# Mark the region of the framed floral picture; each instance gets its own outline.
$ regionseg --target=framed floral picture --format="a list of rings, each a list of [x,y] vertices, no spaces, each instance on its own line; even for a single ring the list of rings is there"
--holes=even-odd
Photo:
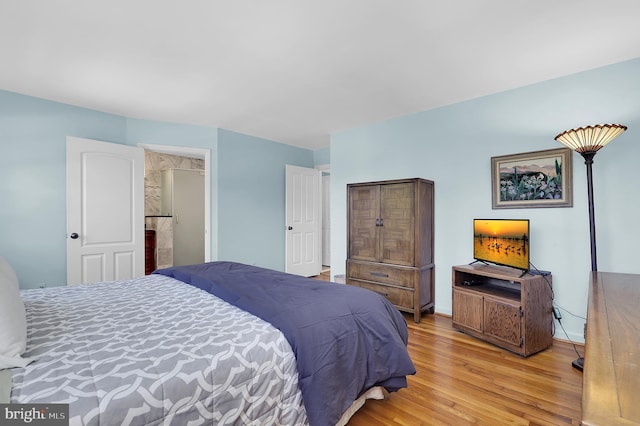
[[[510,155],[491,157],[492,209],[521,208],[568,207],[573,206],[572,191],[572,152],[568,147]]]

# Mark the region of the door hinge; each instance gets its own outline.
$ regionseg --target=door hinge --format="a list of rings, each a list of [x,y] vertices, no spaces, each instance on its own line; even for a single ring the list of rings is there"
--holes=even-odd
[[[523,347],[524,343],[524,337],[521,337],[520,342],[520,347]]]
[[[522,307],[522,305],[519,309],[520,313],[520,317],[523,317],[524,315],[524,311]]]

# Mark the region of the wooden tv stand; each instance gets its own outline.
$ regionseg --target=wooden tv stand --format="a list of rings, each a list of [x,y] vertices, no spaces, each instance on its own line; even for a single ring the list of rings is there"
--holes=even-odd
[[[496,345],[525,357],[548,348],[551,344],[553,335],[552,292],[551,288],[552,280],[551,274],[545,276],[525,274],[518,270],[506,267],[482,264],[452,266],[452,293],[453,298],[452,311],[453,327],[468,334]]]

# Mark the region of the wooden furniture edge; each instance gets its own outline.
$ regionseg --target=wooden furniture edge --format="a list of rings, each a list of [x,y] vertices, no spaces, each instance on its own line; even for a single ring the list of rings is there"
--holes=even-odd
[[[582,405],[582,425],[612,426],[617,425],[640,425],[640,417],[629,419],[624,417],[623,407],[640,406],[640,387],[638,377],[619,376],[615,363],[623,361],[627,363],[636,363],[636,368],[640,357],[640,352],[621,353],[614,350],[619,327],[632,329],[626,335],[626,339],[635,339],[636,343],[640,343],[640,339],[633,329],[637,329],[638,323],[625,325],[617,311],[625,308],[618,303],[613,304],[613,296],[616,291],[625,292],[616,287],[625,280],[633,279],[638,285],[632,294],[622,293],[624,300],[635,304],[640,293],[640,275],[599,272],[593,271],[590,276],[589,295],[585,347]],[[621,393],[621,384],[626,385],[622,388],[629,390],[627,381],[635,381],[634,390],[629,394]],[[637,312],[637,307],[633,306],[630,312]],[[616,329],[615,335],[610,331]],[[636,313],[634,318],[640,318]],[[636,408],[635,415],[639,414]]]

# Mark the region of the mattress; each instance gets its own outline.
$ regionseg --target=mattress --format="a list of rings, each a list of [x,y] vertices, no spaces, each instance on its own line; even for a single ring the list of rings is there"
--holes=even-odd
[[[295,356],[283,334],[270,324],[210,294],[166,276],[151,275],[131,280],[21,291],[27,314],[28,339],[26,356],[37,360],[23,368],[13,368],[11,403],[69,403],[70,425],[210,425],[243,424],[306,425],[308,421],[299,387]]]

